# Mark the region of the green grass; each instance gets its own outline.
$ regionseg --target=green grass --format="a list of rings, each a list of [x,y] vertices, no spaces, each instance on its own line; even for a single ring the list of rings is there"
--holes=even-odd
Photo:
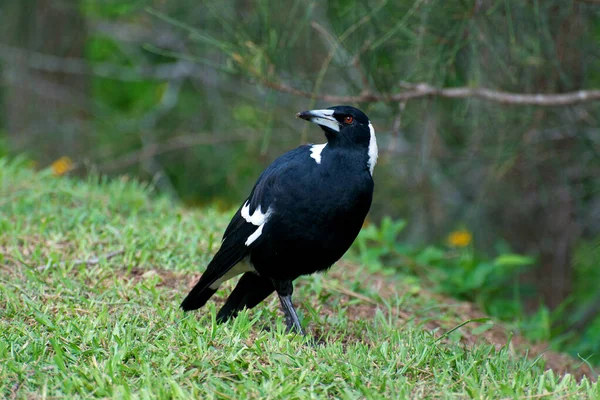
[[[443,331],[432,332],[423,322],[426,318],[455,323],[445,305],[415,289],[388,290],[396,287],[392,277],[384,278],[389,287],[385,293],[369,283],[377,278],[364,271],[353,274],[347,262],[334,267],[332,274],[301,279],[293,298],[309,331],[322,337],[324,345],[313,347],[303,338],[287,334],[273,295],[266,303],[225,325],[215,325],[216,302],[196,313],[184,314],[178,309],[179,303],[216,248],[229,216],[214,209],[185,210],[136,182],[92,178],[82,181],[29,170],[18,163],[0,160],[0,398],[65,398],[82,397],[125,398],[423,398],[600,398],[599,386],[584,379],[579,383],[571,376],[560,377],[545,369],[542,361],[519,356],[508,345],[499,349],[489,344],[462,346],[460,328],[437,341]],[[411,314],[422,318],[399,318]],[[107,260],[102,256],[118,252]]]

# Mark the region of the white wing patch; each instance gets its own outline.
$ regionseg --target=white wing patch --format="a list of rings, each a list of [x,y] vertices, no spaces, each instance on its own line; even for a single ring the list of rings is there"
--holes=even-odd
[[[262,213],[260,204],[251,216],[249,212],[250,208],[249,201],[246,201],[241,211],[241,215],[247,222],[257,226],[264,224],[270,215],[270,208],[266,213]]]
[[[319,164],[321,163],[321,153],[327,144],[327,143],[323,144],[313,145],[311,147],[311,153],[310,157],[314,159],[318,165]]]
[[[250,246],[255,240],[259,238],[262,233],[263,228],[265,224],[263,223],[258,227],[256,231],[249,236],[245,243],[246,246]]]
[[[249,205],[249,201],[246,201],[241,211],[241,215],[245,221],[254,225],[258,227],[247,239],[245,243],[246,246],[249,246],[260,237],[265,224],[266,224],[272,212],[271,208],[268,209],[266,213],[262,213],[260,204],[251,216],[249,212],[250,207]]]
[[[378,159],[378,149],[375,132],[373,125],[369,121],[370,139],[368,151],[368,165],[371,175],[373,175],[373,171]]]

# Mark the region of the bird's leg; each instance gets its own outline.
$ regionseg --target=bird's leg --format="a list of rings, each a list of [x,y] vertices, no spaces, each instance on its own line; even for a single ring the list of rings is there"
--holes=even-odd
[[[295,332],[305,336],[305,333],[301,326],[300,321],[291,300],[291,296],[293,292],[293,285],[291,281],[280,281],[272,280],[279,297],[282,309],[285,315],[287,328],[289,332]]]
[[[294,307],[291,301],[291,295],[283,296],[279,295],[280,302],[285,315],[287,328],[291,332],[295,332],[305,336],[305,333],[301,326],[298,316]]]

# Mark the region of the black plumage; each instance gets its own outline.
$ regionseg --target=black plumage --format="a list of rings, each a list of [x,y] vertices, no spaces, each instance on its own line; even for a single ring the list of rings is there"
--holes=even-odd
[[[377,147],[374,130],[367,116],[358,109],[348,106],[338,106],[323,110],[313,110],[300,113],[296,116],[318,124],[325,131],[327,144],[301,146],[280,156],[262,173],[247,199],[234,215],[225,232],[221,246],[197,284],[180,305],[186,311],[197,309],[203,306],[223,282],[238,275],[244,274],[217,315],[220,322],[233,317],[242,309],[255,307],[275,290],[279,296],[288,328],[303,333],[300,323],[291,301],[294,280],[300,276],[327,269],[346,252],[358,234],[371,205],[374,186],[372,175],[377,158]]]

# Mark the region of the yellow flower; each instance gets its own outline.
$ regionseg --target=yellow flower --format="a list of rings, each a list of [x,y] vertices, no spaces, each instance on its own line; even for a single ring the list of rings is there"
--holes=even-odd
[[[465,247],[469,245],[472,241],[472,235],[469,231],[462,229],[464,230],[458,230],[453,232],[448,236],[447,240],[450,245],[454,247]]]
[[[51,168],[55,176],[61,176],[70,171],[73,167],[73,162],[69,157],[65,156],[63,156],[51,164]]]

